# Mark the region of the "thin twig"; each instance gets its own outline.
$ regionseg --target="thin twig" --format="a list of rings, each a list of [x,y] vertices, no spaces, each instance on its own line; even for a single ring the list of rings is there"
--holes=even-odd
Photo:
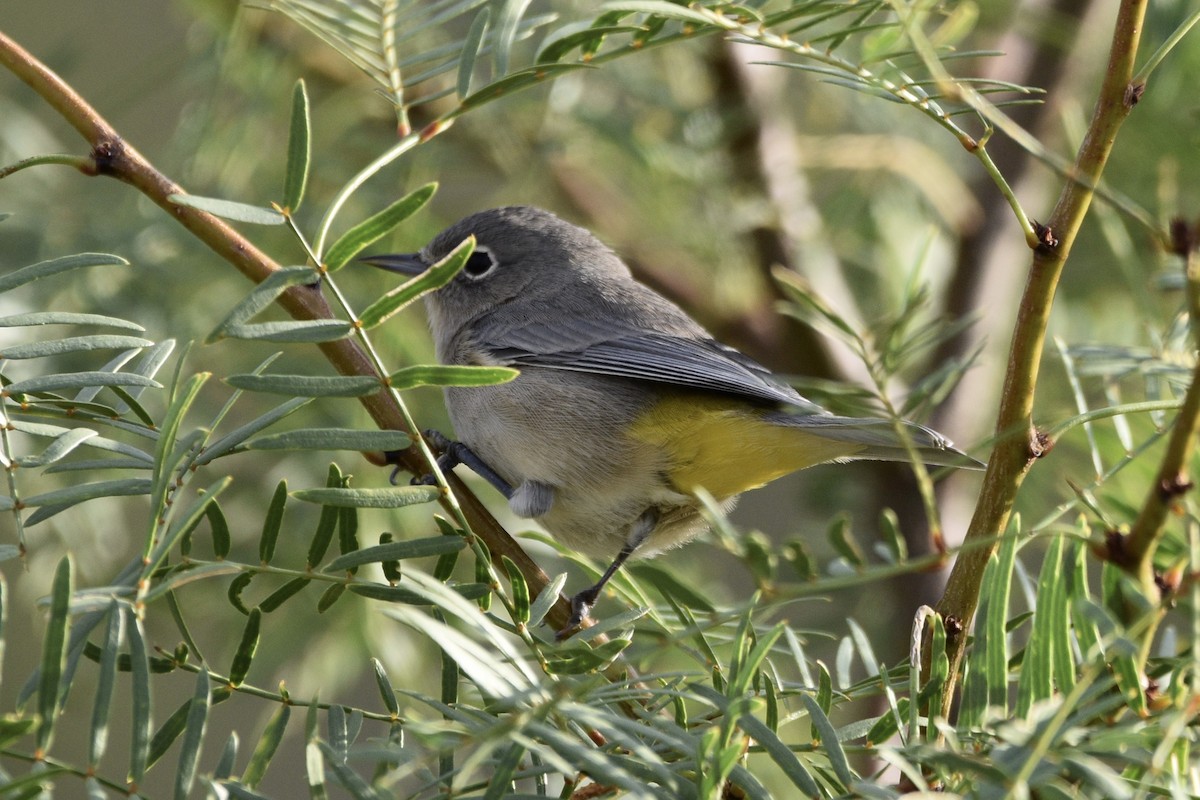
[[[1178,497],[1193,487],[1187,469],[1195,446],[1197,432],[1200,428],[1200,361],[1193,369],[1191,382],[1175,420],[1155,482],[1128,534],[1121,539],[1120,552],[1109,554],[1113,561],[1134,576],[1147,596],[1153,596],[1156,590],[1153,556],[1168,514]],[[1184,250],[1188,311],[1193,333],[1200,347],[1200,257],[1190,243]]]

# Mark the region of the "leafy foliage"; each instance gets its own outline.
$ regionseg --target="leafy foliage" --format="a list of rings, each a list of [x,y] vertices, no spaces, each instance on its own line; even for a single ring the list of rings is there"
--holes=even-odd
[[[235,302],[208,339],[286,345],[285,355],[353,338],[370,360],[375,376],[322,374],[307,361],[275,371],[279,353],[215,381],[172,339],[155,342],[138,322],[95,312],[25,311],[0,317],[0,326],[28,338],[0,352],[0,459],[8,484],[0,508],[15,532],[0,556],[30,566],[46,522],[80,504],[120,503],[134,552],[117,574],[81,584],[85,546],[57,561],[47,585],[40,659],[0,721],[0,797],[25,797],[81,782],[92,797],[134,793],[160,777],[173,796],[264,797],[290,753],[313,797],[501,797],[619,795],[634,797],[900,797],[915,791],[986,797],[1137,797],[1195,792],[1193,745],[1200,627],[1200,517],[1187,501],[1155,554],[1166,595],[1153,597],[1119,568],[1113,537],[1135,522],[1141,473],[1193,381],[1192,318],[1174,314],[1154,347],[1060,345],[1074,410],[1046,428],[1052,441],[1082,426],[1096,477],[1062,504],[1014,518],[987,564],[974,632],[922,606],[913,617],[908,660],[891,664],[852,615],[830,632],[796,624],[795,605],[839,591],[870,593],[887,578],[910,579],[941,564],[944,553],[912,555],[897,515],[885,509],[874,526],[841,514],[828,525],[823,552],[815,535],[777,544],[734,525],[710,501],[711,542],[749,589],[730,603],[652,563],[618,573],[597,624],[559,643],[544,621],[568,578],[564,572],[538,591],[512,560],[493,562],[433,461],[434,485],[360,487],[338,461],[314,484],[274,459],[282,452],[391,451],[426,445],[410,433],[345,427],[346,399],[388,392],[409,417],[404,391],[421,386],[479,386],[513,379],[512,369],[386,363],[371,338],[378,327],[454,277],[473,251],[470,239],[426,273],[356,310],[334,273],[425,207],[437,187],[428,183],[357,222],[326,247],[334,221],[366,182],[465,115],[528,86],[652,48],[719,33],[795,60],[767,62],[907,106],[972,147],[991,173],[984,143],[1004,104],[1031,99],[1035,91],[998,80],[950,78],[945,65],[978,53],[953,50],[967,27],[966,11],[886,2],[607,2],[578,22],[530,15],[525,1],[270,0],[374,80],[396,110],[402,140],[335,191],[311,231],[295,212],[322,203],[312,180],[312,110],[304,83],[294,88],[282,192],[273,208],[183,194],[176,204],[288,232],[309,263],[280,269]],[[784,312],[840,341],[863,363],[871,385],[839,396],[847,405],[899,418],[929,413],[955,388],[975,356],[948,361],[897,396],[898,376],[964,329],[928,314],[928,288],[912,279],[895,310],[861,326],[792,273],[778,272]],[[433,677],[362,665],[380,700],[305,697],[262,684],[262,667],[296,645],[279,641],[286,614],[302,608],[331,618],[350,603],[381,608],[391,637],[434,655],[420,663]],[[37,281],[76,279],[78,271],[130,267],[120,256],[86,253],[42,262],[0,276],[0,297],[11,300]],[[285,293],[321,290],[339,318],[257,322]],[[948,649],[972,636],[956,718],[940,715],[953,684]],[[0,579],[0,654],[17,600]],[[284,424],[317,406],[333,409],[338,424]],[[918,468],[915,480],[935,528],[937,508],[930,477]],[[234,734],[218,740],[214,730],[225,703],[239,710]],[[84,674],[95,675],[90,708],[67,705]],[[243,464],[272,477],[261,493],[236,478]],[[193,631],[209,615],[227,632],[215,642]],[[420,135],[409,133],[409,113],[439,112]],[[82,753],[61,742],[68,728],[87,730]],[[303,741],[287,733],[292,710],[304,711]],[[110,743],[127,741],[128,764],[115,764]],[[599,574],[599,565],[560,550],[584,572]],[[114,714],[114,696],[130,697],[128,716]],[[377,510],[411,508],[413,517],[384,517]],[[831,644],[832,663],[813,653]],[[185,691],[170,681],[187,672]]]

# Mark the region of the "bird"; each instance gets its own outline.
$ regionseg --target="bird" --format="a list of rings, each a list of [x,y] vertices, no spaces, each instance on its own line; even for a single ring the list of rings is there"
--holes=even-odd
[[[727,511],[742,493],[809,466],[862,459],[908,461],[910,454],[896,430],[901,425],[920,459],[929,465],[978,466],[941,434],[913,422],[834,415],[806,398],[758,362],[715,339],[683,309],[635,279],[625,262],[590,232],[538,207],[517,205],[478,211],[447,227],[417,253],[366,255],[364,263],[410,276],[425,272],[471,236],[475,247],[456,277],[424,298],[438,360],[443,364],[514,367],[520,373],[511,382],[488,386],[445,388],[445,400],[456,438],[434,435],[442,468],[465,464],[501,492],[516,515],[537,520],[561,545],[610,562],[598,581],[573,596],[571,617],[560,638],[583,625],[607,582],[631,556],[649,556],[691,540],[706,528],[697,493],[702,488]]]

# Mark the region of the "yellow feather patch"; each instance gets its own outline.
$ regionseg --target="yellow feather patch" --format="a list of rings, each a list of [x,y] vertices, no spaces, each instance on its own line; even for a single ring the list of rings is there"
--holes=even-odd
[[[829,440],[815,435],[801,427],[772,423],[758,408],[717,396],[686,394],[661,400],[636,420],[630,431],[633,437],[663,450],[668,455],[668,476],[678,491],[690,494],[700,485],[718,500],[724,500],[800,469],[853,455],[864,448],[860,445]]]

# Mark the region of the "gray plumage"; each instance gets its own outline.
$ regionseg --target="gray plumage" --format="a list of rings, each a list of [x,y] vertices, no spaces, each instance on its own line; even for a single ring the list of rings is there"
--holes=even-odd
[[[640,432],[639,425],[664,397],[692,397],[710,409],[714,398],[725,398],[731,411],[776,427],[781,437],[797,429],[815,444],[812,462],[858,459],[906,459],[890,421],[833,416],[809,401],[750,358],[718,342],[680,308],[635,280],[621,259],[587,231],[537,208],[517,206],[480,212],[451,225],[419,253],[419,262],[431,266],[472,234],[478,244],[469,264],[452,282],[425,298],[438,356],[443,363],[514,366],[522,372],[512,383],[487,387],[446,389],[447,406],[458,438],[514,488],[509,502],[516,513],[537,518],[564,544],[591,555],[614,556],[641,527],[647,529],[637,553],[646,554],[686,541],[703,527],[690,487],[676,485],[670,478],[682,469],[675,456]],[[926,463],[966,465],[970,461],[929,428],[908,423],[909,432]],[[736,495],[717,498],[730,505]]]

